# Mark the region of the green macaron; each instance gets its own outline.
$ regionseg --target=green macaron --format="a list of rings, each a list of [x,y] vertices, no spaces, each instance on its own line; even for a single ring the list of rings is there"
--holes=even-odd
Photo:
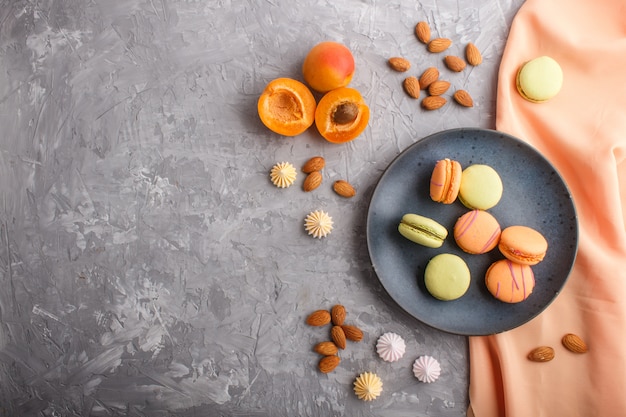
[[[529,101],[537,103],[544,102],[552,98],[558,94],[562,87],[563,81],[563,72],[557,61],[550,57],[546,56],[541,56],[524,63],[518,71],[516,79],[516,86],[518,91],[522,97]]]
[[[487,210],[495,206],[500,201],[503,191],[503,186],[502,181],[498,173],[490,166],[482,164],[474,164],[464,169],[462,173],[460,189],[459,190],[459,199],[463,205],[470,209],[474,209]]]
[[[430,248],[438,248],[442,246],[444,241],[448,234],[448,232],[446,228],[432,219],[415,214],[408,213],[403,216],[398,226],[400,234],[411,241]]]
[[[442,253],[432,258],[426,266],[424,276],[425,284],[428,291],[436,298],[440,300],[447,301],[458,299],[466,293],[470,285],[471,277],[470,271],[467,265],[463,259],[456,255],[448,253]]]

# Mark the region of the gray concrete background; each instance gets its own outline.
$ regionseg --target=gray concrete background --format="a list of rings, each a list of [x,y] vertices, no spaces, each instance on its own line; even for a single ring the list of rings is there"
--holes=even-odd
[[[455,127],[494,127],[495,89],[498,66],[510,24],[522,0],[339,1],[1,0],[0,15],[0,416],[463,416],[467,407],[468,362],[467,339],[428,328],[402,311],[384,291],[370,265],[365,236],[365,221],[370,194],[386,165],[406,147],[432,132]],[[279,77],[301,78],[300,65],[308,49],[323,39],[344,42],[354,53],[357,70],[351,86],[360,90],[371,108],[371,124],[357,140],[340,146],[325,142],[313,128],[296,138],[282,138],[263,127],[256,113],[256,100],[267,82]],[[434,64],[455,88],[466,88],[477,104],[469,110],[452,103],[430,114],[405,95],[400,84],[405,76],[388,70],[386,59],[399,54],[413,61],[412,76]],[[327,330],[308,327],[304,320],[312,310],[345,304],[349,321],[365,330],[364,340],[345,349],[340,366],[330,375],[319,374],[312,345],[327,338]],[[449,53],[460,55],[469,40],[483,50],[484,64],[457,74],[445,69],[441,55],[428,54],[412,33],[415,23],[427,19],[435,34],[455,41]],[[310,156],[325,156],[324,184],[312,193],[303,193],[301,172],[295,186],[281,191],[269,183],[268,172],[276,162],[289,161],[299,168]],[[378,359],[374,347],[378,335],[391,330],[406,338],[407,354],[392,365]],[[361,402],[352,392],[352,381],[363,371],[375,372],[384,380],[384,394],[372,403]],[[319,241],[305,235],[303,217],[316,208],[330,212],[336,225],[331,235]],[[444,371],[436,384],[421,384],[411,374],[411,363],[423,353],[437,357]],[[335,179],[347,179],[359,190],[350,201],[337,197],[329,187]]]

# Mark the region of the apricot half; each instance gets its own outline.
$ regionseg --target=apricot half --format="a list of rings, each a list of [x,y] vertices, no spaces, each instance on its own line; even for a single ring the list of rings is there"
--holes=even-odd
[[[306,85],[296,80],[288,78],[279,78],[272,81],[266,86],[259,99],[257,107],[260,118],[264,125],[274,132],[286,136],[295,136],[302,133],[312,125],[314,121],[316,106],[316,102],[314,96]]]
[[[330,91],[323,96],[319,102],[315,114],[315,122],[319,132],[328,141],[334,143],[342,143],[350,141],[360,135],[367,126],[370,114],[370,110],[358,90],[347,87],[342,87]]]
[[[309,52],[305,58],[302,69],[304,80],[311,88],[321,93],[325,93],[336,88],[347,86],[352,79],[355,69],[355,63],[354,58],[350,50],[344,45],[336,42],[326,41],[315,45]]]

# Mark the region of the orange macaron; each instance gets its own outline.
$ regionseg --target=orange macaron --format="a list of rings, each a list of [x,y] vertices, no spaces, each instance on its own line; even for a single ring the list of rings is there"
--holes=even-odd
[[[461,182],[462,172],[462,168],[459,162],[447,158],[442,160],[437,161],[432,173],[430,183],[430,195],[433,201],[445,204],[450,204],[454,202],[458,195]]]
[[[501,253],[508,259],[519,264],[534,265],[542,261],[546,254],[548,247],[548,243],[544,236],[536,230],[530,227],[519,225],[506,227],[502,232],[498,246]]]
[[[454,226],[454,237],[457,244],[463,251],[472,254],[482,254],[488,252],[496,247],[500,241],[501,228],[496,218],[488,212],[481,210],[472,210],[459,217]]]
[[[529,297],[535,286],[535,279],[534,274],[530,266],[513,262],[507,259],[495,261],[488,269],[485,276],[485,283],[490,293],[497,299],[503,302],[510,303],[517,303],[523,301]]]

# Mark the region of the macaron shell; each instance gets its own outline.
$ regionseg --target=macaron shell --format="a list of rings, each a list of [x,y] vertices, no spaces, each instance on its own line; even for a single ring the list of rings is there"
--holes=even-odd
[[[398,226],[398,230],[401,235],[415,243],[417,243],[430,248],[438,248],[442,246],[444,241],[448,234],[448,232],[446,228],[432,219],[415,214],[409,213],[403,216]]]
[[[458,197],[462,204],[471,209],[476,209],[487,210],[495,206],[500,201],[503,191],[503,186],[502,181],[498,173],[491,166],[480,164],[475,164],[468,167],[463,170]]]
[[[454,227],[454,237],[457,244],[463,251],[472,254],[483,254],[492,250],[498,245],[501,232],[500,226],[496,218],[488,212],[481,210],[472,210],[459,217]]]
[[[435,256],[430,260],[425,269],[424,276],[425,284],[428,291],[436,298],[443,301],[449,301],[457,299],[464,295],[470,286],[471,276],[469,268],[463,259],[456,255],[448,253],[444,253]]]
[[[563,80],[563,73],[561,68],[557,61],[550,57],[546,56],[542,56],[529,61],[522,65],[517,74],[516,81],[516,87],[521,96],[527,100],[538,103],[547,101],[557,95],[562,88]]]
[[[430,196],[433,201],[445,204],[452,204],[457,198],[461,181],[462,169],[460,162],[446,158],[437,162],[433,170],[430,183]]]
[[[532,292],[535,286],[535,279],[534,274],[530,266],[516,263],[506,259],[494,262],[487,271],[485,277],[485,284],[491,294],[497,299],[506,303],[517,303],[526,300]]]
[[[542,261],[546,254],[548,247],[548,243],[544,236],[536,230],[526,226],[516,225],[507,227],[502,231],[498,247],[501,253],[508,259],[521,264],[530,265],[534,265]]]

